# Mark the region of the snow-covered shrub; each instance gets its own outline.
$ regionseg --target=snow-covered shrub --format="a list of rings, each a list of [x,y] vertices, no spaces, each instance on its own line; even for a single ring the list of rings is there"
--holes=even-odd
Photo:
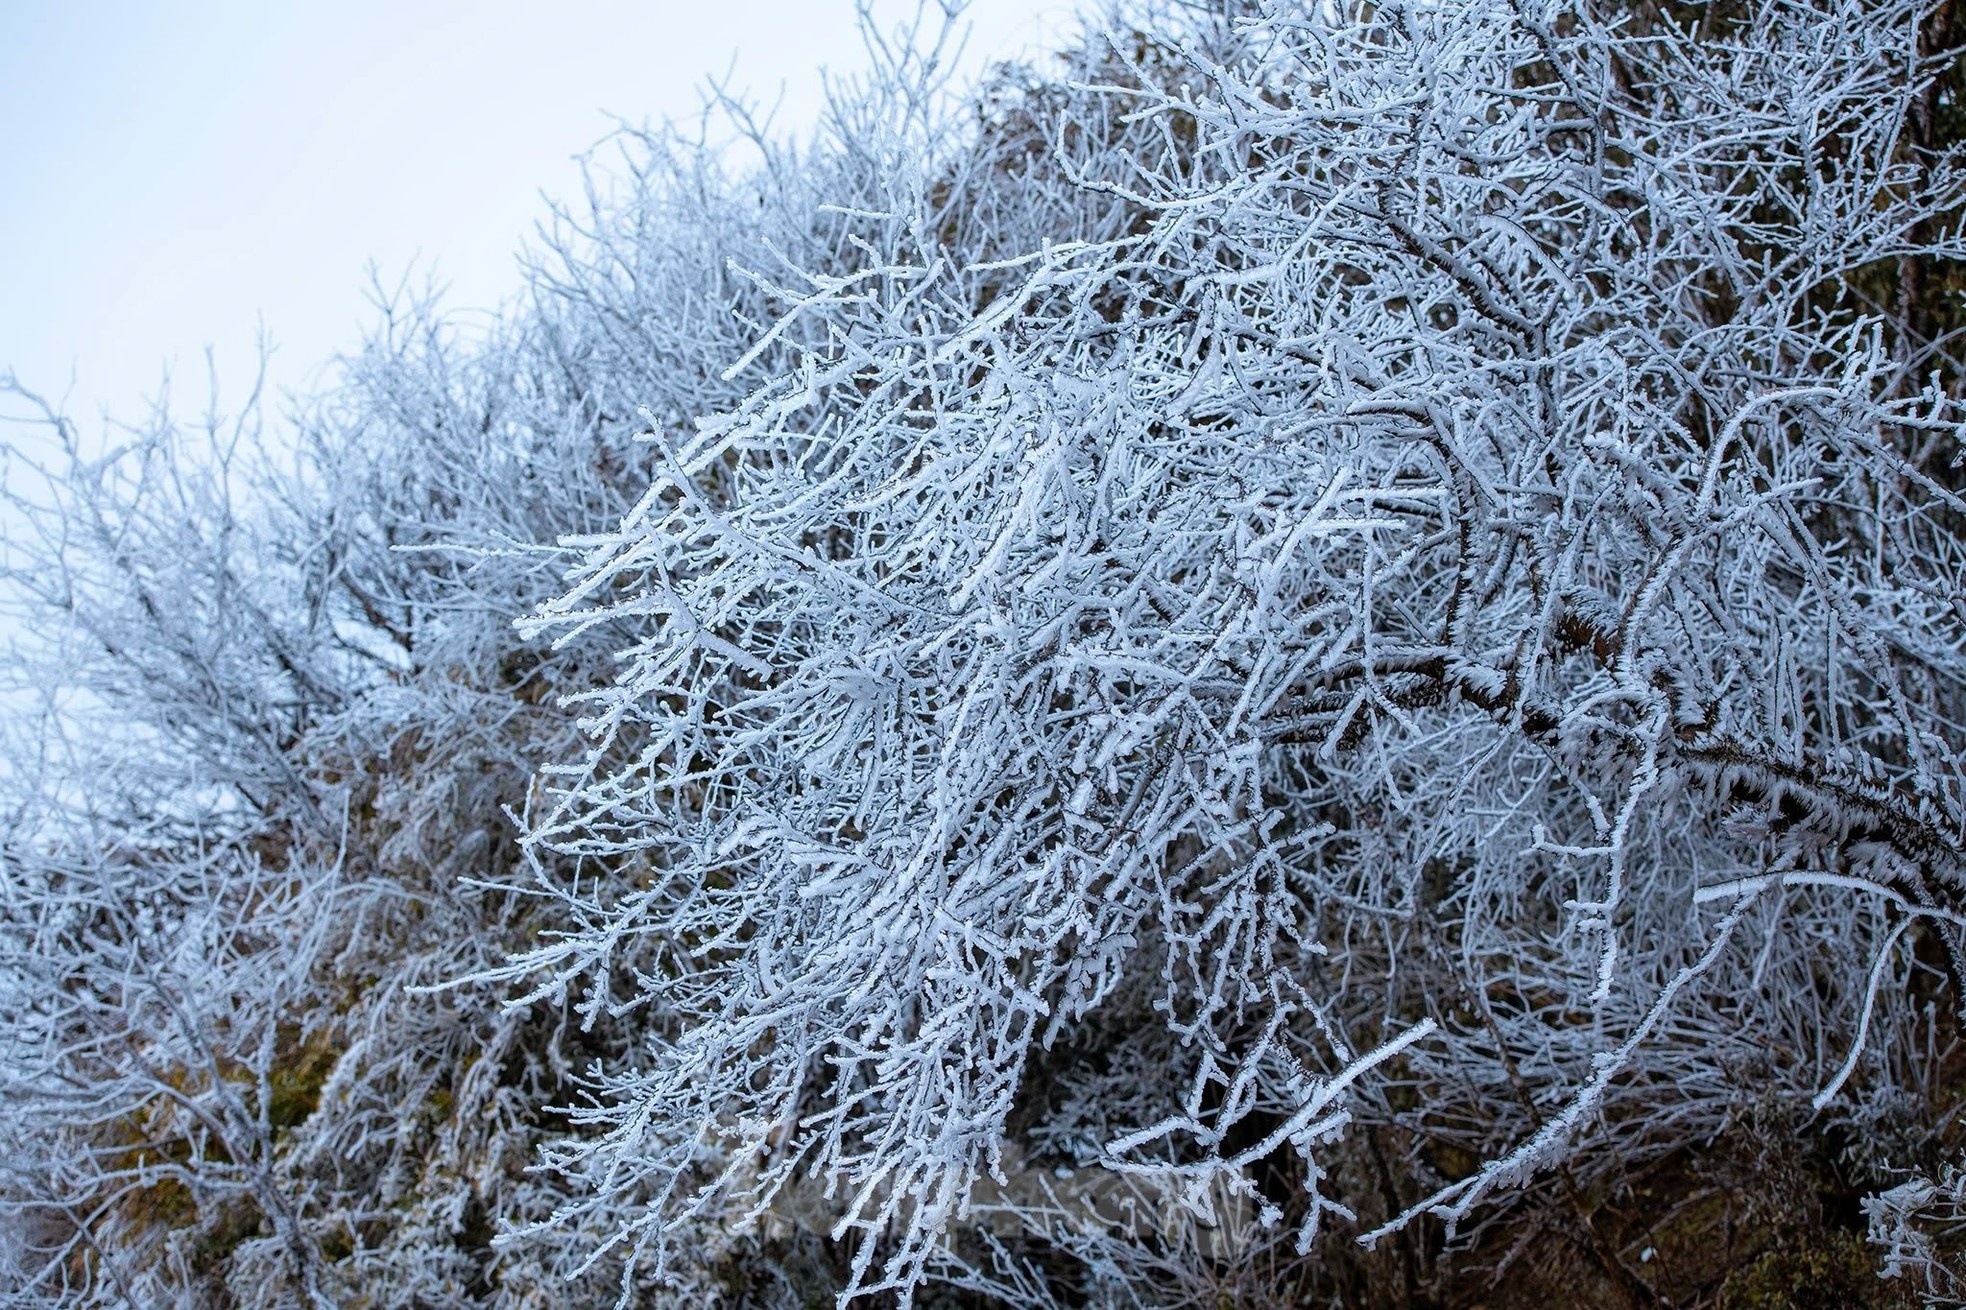
[[[932,40],[889,42],[806,148],[754,137],[751,174],[660,135],[630,133],[528,263],[528,296],[475,334],[402,297],[340,382],[276,435],[159,422],[101,460],[69,447],[40,490],[14,488],[6,577],[54,652],[36,676],[70,692],[37,756],[5,780],[14,827],[0,858],[0,989],[17,1020],[0,1041],[0,1292],[26,1304],[579,1306],[936,1299],[951,1304],[1363,1304],[1423,1296],[1470,1246],[1499,1270],[1555,1228],[1620,1296],[1700,1300],[1665,1267],[1693,1203],[1613,1232],[1602,1198],[1736,1139],[1816,1141],[1863,1177],[1885,1252],[1943,1292],[1953,1196],[1945,1130],[1966,928],[1957,302],[1960,197],[1946,8],[1903,0],[1811,0],[1748,6],[1148,1],[1116,10],[1055,68],[1007,69],[962,101]]]
[[[654,479],[528,628],[572,640],[605,623],[623,631],[613,683],[578,698],[591,746],[552,770],[525,839],[564,928],[508,970],[581,1014],[658,1014],[639,1059],[601,1071],[555,1164],[591,1189],[580,1213],[671,1270],[703,1229],[761,1221],[813,1179],[834,1234],[856,1237],[849,1293],[915,1289],[1014,1152],[1141,1180],[1206,1224],[1240,1202],[1308,1247],[1334,1218],[1368,1244],[1431,1214],[1455,1226],[1555,1167],[1573,1190],[1607,1166],[1718,1135],[1750,1092],[1852,1119],[1899,1112],[1924,1029],[1915,975],[1958,968],[1962,878],[1960,540],[1954,374],[1866,287],[1959,252],[1957,160],[1910,148],[1925,6],[1836,0],[1765,6],[1692,32],[1615,7],[1490,3],[1260,4],[1152,13],[1056,79],[987,103],[978,145],[907,117],[872,138],[818,255],[773,252],[773,318],[727,376],[782,358],[739,402],[650,424]],[[1405,1144],[1382,1189],[1331,1184],[1375,1124]]]
[[[587,1304],[602,1294],[563,1279],[548,1242],[500,1256],[488,1244],[500,1227],[545,1216],[566,1198],[523,1172],[587,1061],[620,1058],[620,1033],[570,1030],[554,1012],[507,1012],[494,990],[444,987],[532,941],[542,925],[504,885],[517,852],[507,808],[522,805],[533,769],[567,749],[572,724],[557,698],[598,681],[607,646],[523,640],[512,622],[558,591],[555,539],[618,524],[649,472],[630,435],[664,393],[623,361],[664,355],[660,375],[672,394],[713,398],[738,333],[717,242],[741,242],[774,215],[700,159],[646,138],[628,151],[640,175],[619,203],[660,230],[597,212],[592,242],[564,228],[565,281],[541,262],[533,302],[468,336],[414,295],[384,297],[379,329],[331,392],[262,434],[255,403],[237,424],[183,424],[163,413],[94,456],[66,421],[49,414],[54,455],[37,463],[17,451],[9,473],[8,594],[22,677],[61,701],[6,779],[12,832],[0,864],[0,993],[24,1012],[0,1056],[0,1127],[13,1151],[0,1197],[10,1258],[0,1299],[43,1294],[53,1303],[235,1304]],[[250,1140],[271,1183],[257,1192],[233,1182],[248,1157],[178,1110],[190,1085],[266,1120]],[[306,1270],[254,1255],[285,1206]],[[608,300],[607,259],[641,279],[636,297]],[[280,1108],[254,1088],[279,1084]],[[166,979],[141,993],[130,977]]]

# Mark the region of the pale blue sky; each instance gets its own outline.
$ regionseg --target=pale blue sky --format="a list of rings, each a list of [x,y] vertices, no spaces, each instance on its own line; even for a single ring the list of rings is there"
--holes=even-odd
[[[368,261],[393,277],[421,257],[452,287],[451,305],[491,305],[513,288],[518,244],[542,211],[538,193],[571,194],[578,178],[570,159],[609,129],[609,113],[634,121],[693,116],[705,78],[725,74],[769,100],[784,96],[779,122],[803,129],[818,111],[820,66],[852,71],[863,63],[850,0],[484,0],[342,0],[304,5],[226,0],[0,0],[0,367],[65,403],[86,428],[102,410],[132,417],[168,363],[180,398],[203,402],[205,345],[214,347],[222,383],[236,390],[251,371],[255,322],[261,315],[278,348],[273,380],[290,386],[359,336]],[[1069,28],[1070,0],[975,0],[968,63],[1040,47]],[[884,25],[913,12],[910,0],[880,0]]]

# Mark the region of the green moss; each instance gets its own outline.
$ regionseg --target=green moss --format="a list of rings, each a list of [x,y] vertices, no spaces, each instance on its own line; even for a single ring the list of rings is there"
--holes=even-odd
[[[1874,1258],[1859,1236],[1848,1231],[1817,1229],[1802,1233],[1795,1241],[1766,1253],[1726,1279],[1718,1303],[1721,1310],[1878,1310],[1917,1304],[1900,1285],[1882,1280],[1877,1275]]]
[[[267,1109],[269,1121],[277,1131],[290,1129],[305,1121],[317,1109],[321,1090],[333,1069],[339,1054],[325,1033],[318,1033],[305,1041],[300,1040],[297,1031],[283,1024],[278,1059],[268,1078],[270,1097]]]

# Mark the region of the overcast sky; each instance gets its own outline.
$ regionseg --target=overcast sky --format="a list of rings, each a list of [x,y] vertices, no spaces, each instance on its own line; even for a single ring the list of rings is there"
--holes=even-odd
[[[634,121],[694,117],[706,78],[723,77],[780,105],[778,123],[803,132],[816,119],[821,67],[851,72],[864,64],[850,0],[342,0],[308,4],[237,0],[0,0],[0,363],[90,427],[101,411],[133,416],[169,365],[178,397],[202,404],[205,345],[215,349],[221,383],[236,392],[252,372],[255,323],[262,318],[277,347],[274,381],[303,385],[319,362],[354,345],[365,317],[365,268],[371,260],[391,280],[421,260],[450,285],[452,306],[492,305],[515,287],[518,244],[542,212],[540,193],[571,195],[578,181],[572,158],[610,129],[610,114]],[[1042,49],[1070,27],[1071,0],[975,0],[968,63]],[[912,0],[881,0],[876,11],[885,26],[913,11]]]

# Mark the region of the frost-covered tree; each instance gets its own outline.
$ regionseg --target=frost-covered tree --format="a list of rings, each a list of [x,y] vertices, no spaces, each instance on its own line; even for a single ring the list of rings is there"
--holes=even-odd
[[[615,631],[556,647],[515,633],[512,622],[557,594],[568,553],[556,541],[616,526],[653,469],[632,438],[644,408],[672,416],[740,400],[747,387],[718,377],[768,312],[765,294],[725,265],[798,245],[820,202],[798,157],[759,137],[775,173],[733,178],[709,152],[659,134],[624,134],[618,164],[597,157],[587,210],[559,213],[530,268],[530,293],[489,330],[464,333],[417,296],[382,295],[380,326],[331,391],[264,433],[255,402],[237,423],[180,423],[167,412],[95,449],[43,405],[45,439],[10,451],[6,578],[19,681],[60,701],[5,778],[13,834],[0,859],[0,993],[25,1012],[0,1061],[0,1128],[11,1151],[0,1187],[0,1296],[62,1304],[610,1304],[616,1267],[603,1258],[586,1281],[563,1278],[606,1234],[581,1231],[499,1252],[490,1237],[567,1202],[559,1183],[523,1172],[591,1060],[617,1061],[639,1023],[570,1026],[550,1007],[508,1012],[491,989],[449,987],[553,927],[512,894],[513,826],[535,767],[571,749],[562,696],[597,684]],[[240,1184],[246,1153],[214,1135],[189,1102],[226,1101],[246,1127],[260,1191]],[[306,1274],[266,1240],[283,1214]]]
[[[590,748],[551,770],[525,839],[566,927],[510,969],[579,1013],[662,1015],[638,1060],[600,1072],[578,1136],[552,1155],[659,1276],[696,1253],[697,1233],[812,1210],[856,1249],[844,1295],[914,1289],[963,1254],[982,1209],[1054,1233],[1100,1212],[1099,1183],[1038,1197],[1025,1161],[1141,1182],[1165,1213],[1287,1227],[1304,1253],[1334,1221],[1369,1245],[1429,1215],[1456,1229],[1548,1177],[1576,1203],[1602,1173],[1717,1134],[1759,1097],[1879,1133],[1930,1112],[1927,1041],[1956,1022],[1963,914],[1958,370],[1880,288],[1958,257],[1959,161],[1910,134],[1939,61],[1928,5],[1831,0],[1701,17],[1531,4],[1252,5],[1148,11],[1053,82],[1003,88],[970,138],[925,115],[884,120],[817,260],[782,251],[764,268],[775,312],[728,376],[785,353],[740,403],[650,425],[657,476],[530,627],[571,640],[606,622],[628,629],[613,684],[581,697]],[[1594,1238],[1601,1270],[1630,1293],[1652,1294],[1633,1258]]]
[[[338,384],[278,431],[157,421],[98,459],[73,438],[41,479],[15,461],[6,581],[49,654],[33,677],[69,697],[5,782],[14,829],[0,853],[0,991],[16,1020],[0,1046],[0,1291],[27,1304],[558,1306],[920,1301],[965,1305],[1453,1304],[1555,1259],[1572,1297],[1710,1303],[1757,1205],[1817,1191],[1795,1161],[1812,1149],[1865,1201],[1878,1261],[1957,1294],[1956,1048],[1966,956],[1959,213],[1956,18],[1921,0],[1800,0],[1764,6],[1147,0],[1113,10],[1061,60],[954,94],[930,23],[885,40],[809,145],[778,144],[731,104],[741,152],[626,132],[529,257],[526,295],[480,332],[400,295]],[[1691,1183],[1752,1169],[1744,1212]]]

